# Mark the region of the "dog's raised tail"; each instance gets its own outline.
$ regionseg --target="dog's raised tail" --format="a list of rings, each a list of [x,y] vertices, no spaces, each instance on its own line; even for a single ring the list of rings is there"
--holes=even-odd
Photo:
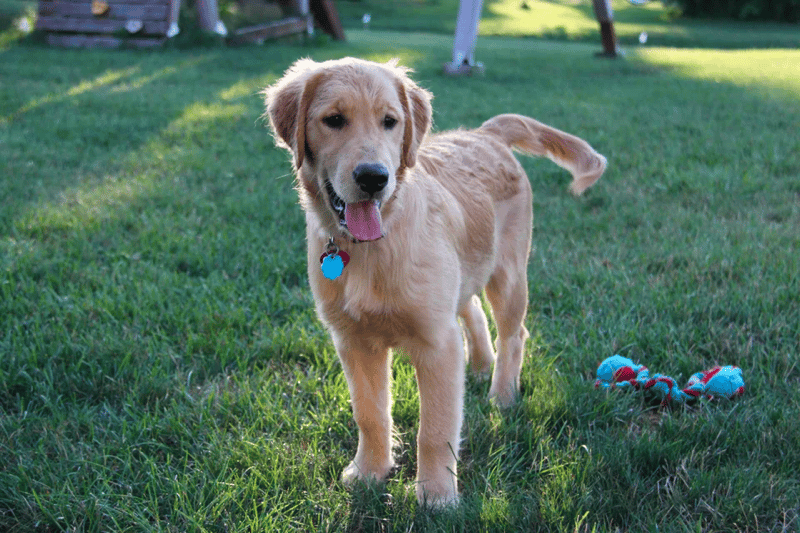
[[[580,195],[601,177],[606,167],[606,158],[597,152],[583,139],[551,127],[525,116],[514,114],[503,114],[494,117],[485,122],[480,129],[498,136],[508,145],[530,155],[547,157],[560,166],[570,171],[573,177],[570,189],[573,194]]]

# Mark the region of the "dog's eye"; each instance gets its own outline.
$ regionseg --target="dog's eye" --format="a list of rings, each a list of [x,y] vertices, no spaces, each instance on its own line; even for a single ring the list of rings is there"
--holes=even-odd
[[[390,116],[387,115],[384,119],[383,123],[384,127],[386,130],[390,130],[394,128],[398,121],[394,118]]]
[[[333,129],[340,129],[344,127],[346,121],[343,115],[339,114],[335,114],[324,118],[322,120],[324,124]]]

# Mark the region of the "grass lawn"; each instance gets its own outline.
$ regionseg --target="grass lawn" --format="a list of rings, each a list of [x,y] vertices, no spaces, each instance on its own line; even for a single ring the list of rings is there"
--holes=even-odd
[[[445,79],[438,72],[450,55],[451,35],[351,30],[347,44],[144,52],[62,50],[22,45],[9,36],[0,51],[0,531],[796,531],[800,526],[800,231],[800,51],[635,48],[624,61],[595,60],[596,44],[491,37],[479,40],[479,58],[488,66],[485,78]],[[308,55],[319,60],[350,55],[379,60],[396,57],[416,69],[415,80],[433,92],[435,128],[475,126],[498,112],[521,112],[588,139],[610,161],[606,176],[582,198],[573,200],[566,191],[570,177],[548,161],[521,158],[533,184],[536,227],[530,267],[529,341],[519,406],[503,413],[485,400],[489,384],[468,380],[460,475],[462,505],[449,513],[431,514],[417,507],[413,490],[418,401],[411,367],[400,354],[394,368],[394,417],[400,440],[398,472],[384,485],[345,490],[338,476],[355,452],[357,436],[344,379],[328,336],[316,320],[305,273],[304,220],[293,189],[288,154],[275,148],[263,121],[259,90],[276,79],[295,58]],[[592,387],[597,362],[617,352],[681,380],[718,363],[742,367],[748,393],[737,401],[660,411],[640,395],[599,391]]]

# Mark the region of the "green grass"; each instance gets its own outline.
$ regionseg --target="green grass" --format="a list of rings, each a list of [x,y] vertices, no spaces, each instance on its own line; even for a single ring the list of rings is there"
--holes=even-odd
[[[440,66],[450,55],[450,35],[351,31],[349,44],[154,52],[56,50],[9,42],[0,60],[0,531],[796,531],[800,526],[800,391],[800,136],[800,52],[645,49],[630,52],[626,61],[594,60],[595,44],[492,38],[479,41],[487,76],[468,80],[440,77]],[[357,447],[347,388],[328,337],[316,320],[305,273],[304,222],[293,188],[288,154],[275,148],[263,122],[259,89],[275,80],[295,58],[307,55],[319,60],[349,55],[381,60],[395,56],[416,69],[415,79],[434,93],[434,127],[476,126],[497,112],[522,112],[586,138],[609,159],[609,170],[598,185],[577,201],[567,194],[568,175],[545,160],[521,159],[535,188],[535,247],[530,263],[529,341],[519,406],[503,413],[485,401],[488,385],[469,379],[460,473],[463,504],[452,512],[434,515],[417,507],[413,490],[418,401],[411,367],[401,356],[394,366],[394,415],[400,439],[399,470],[385,485],[347,491],[337,479]],[[716,363],[741,366],[749,390],[741,400],[670,411],[655,410],[641,395],[598,392],[592,388],[597,362],[618,352],[681,380]]]
[[[770,47],[800,47],[800,35],[797,24],[774,24],[735,22],[702,21],[680,18],[676,8],[654,0],[642,6],[636,6],[625,0],[613,0],[614,26],[619,42],[625,46],[638,45],[639,34],[646,31],[650,45],[671,46],[733,48]],[[547,38],[599,42],[599,27],[589,0],[485,0],[479,30],[481,35]],[[400,31],[421,31],[454,34],[459,0],[399,0],[388,2],[377,0],[345,0],[337,3],[343,25],[352,28],[363,28],[361,18],[364,13],[370,13],[372,18],[370,25],[372,29]]]

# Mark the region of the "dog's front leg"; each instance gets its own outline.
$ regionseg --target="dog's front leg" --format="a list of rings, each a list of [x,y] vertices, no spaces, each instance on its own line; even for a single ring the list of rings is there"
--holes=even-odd
[[[390,352],[386,346],[371,346],[352,336],[346,340],[334,334],[334,342],[346,376],[350,392],[354,417],[359,429],[359,438],[357,450],[354,460],[343,470],[342,479],[347,486],[358,480],[381,480],[388,475],[393,466],[392,451],[392,422],[390,408],[391,398],[389,372],[391,361]]]
[[[438,507],[452,505],[458,502],[457,477],[457,458],[459,449],[463,404],[465,361],[461,331],[454,318],[451,324],[443,326],[437,333],[437,339],[434,345],[415,346],[410,350],[416,373],[420,397],[420,420],[418,436],[417,497],[420,503]]]

